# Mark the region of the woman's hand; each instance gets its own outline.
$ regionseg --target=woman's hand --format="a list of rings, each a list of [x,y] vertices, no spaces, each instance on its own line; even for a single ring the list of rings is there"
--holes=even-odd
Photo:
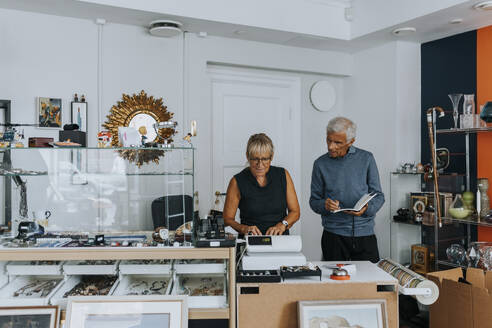
[[[258,227],[256,226],[241,225],[240,228],[240,233],[246,236],[247,235],[251,234],[252,235],[262,235],[262,234]]]
[[[286,226],[280,222],[275,225],[271,227],[266,231],[266,235],[282,235],[286,230]]]

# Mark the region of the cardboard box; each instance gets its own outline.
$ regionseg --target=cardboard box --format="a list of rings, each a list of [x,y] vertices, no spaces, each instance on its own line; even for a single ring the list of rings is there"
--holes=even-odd
[[[485,328],[492,327],[492,294],[488,291],[492,290],[492,272],[484,272],[483,270],[474,268],[468,268],[466,272],[466,278],[470,285],[457,281],[463,276],[461,267],[456,269],[435,272],[427,274],[428,279],[433,281],[439,286],[439,298],[435,303],[430,306],[430,328],[439,328],[443,327],[450,328]]]

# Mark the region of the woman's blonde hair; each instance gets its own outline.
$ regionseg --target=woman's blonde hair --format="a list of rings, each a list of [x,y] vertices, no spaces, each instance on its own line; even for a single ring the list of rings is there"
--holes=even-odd
[[[259,133],[251,136],[248,141],[247,145],[246,154],[247,158],[250,159],[254,156],[258,154],[268,153],[272,158],[274,153],[274,148],[272,140],[264,133]]]

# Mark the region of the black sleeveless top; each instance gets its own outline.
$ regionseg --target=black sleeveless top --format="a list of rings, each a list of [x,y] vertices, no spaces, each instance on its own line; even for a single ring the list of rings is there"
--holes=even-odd
[[[284,219],[287,215],[286,182],[285,168],[270,166],[269,170],[266,175],[267,183],[264,187],[261,187],[251,172],[249,167],[234,176],[237,182],[241,197],[239,204],[241,223],[250,226],[256,225],[264,235],[268,229]],[[289,234],[287,229],[284,234]]]

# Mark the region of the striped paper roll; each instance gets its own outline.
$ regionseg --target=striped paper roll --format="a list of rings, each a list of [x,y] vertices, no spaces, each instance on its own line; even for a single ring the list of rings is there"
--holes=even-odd
[[[398,280],[399,284],[401,288],[429,288],[431,291],[431,295],[415,295],[416,299],[421,303],[425,305],[429,305],[435,302],[439,295],[439,289],[435,283],[412,271],[406,268],[399,264],[388,259],[382,259],[377,264],[381,269],[387,272]]]

